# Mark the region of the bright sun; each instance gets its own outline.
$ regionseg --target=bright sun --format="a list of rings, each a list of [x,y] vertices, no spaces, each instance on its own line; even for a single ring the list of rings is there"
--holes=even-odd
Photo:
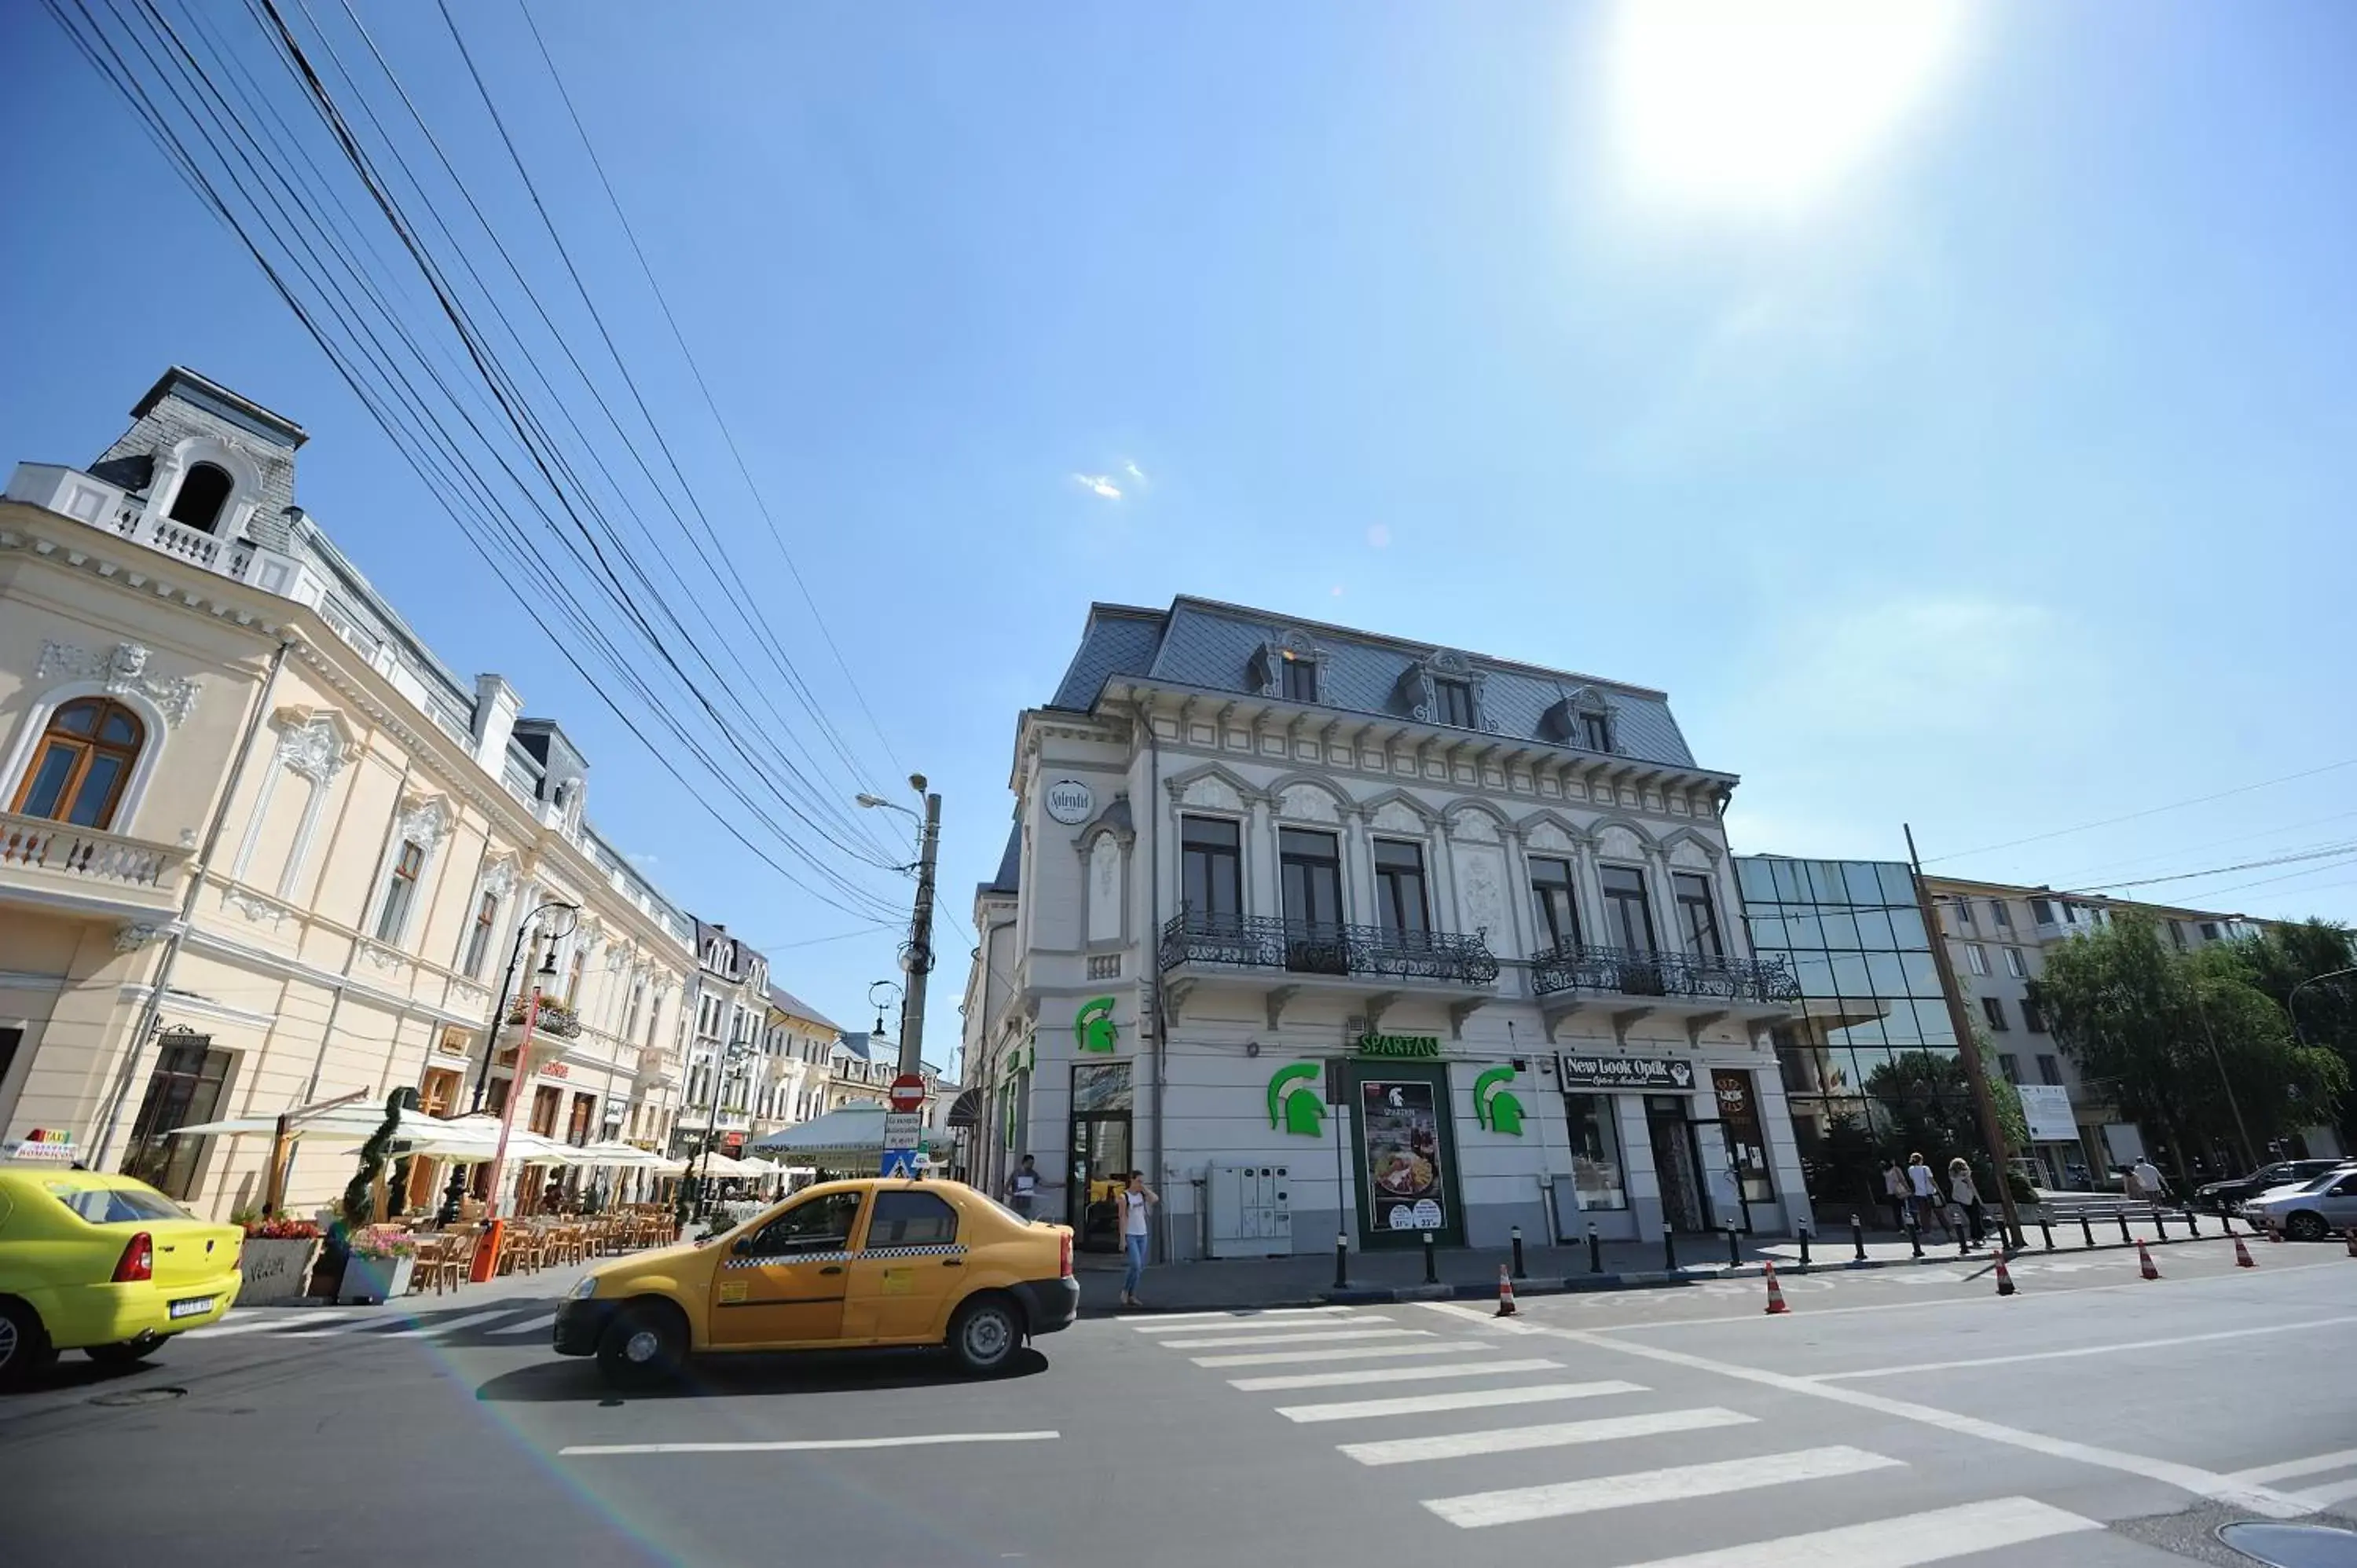
[[[1621,0],[1613,63],[1616,149],[1641,195],[1706,205],[1783,209],[1795,207],[1837,184],[1880,145],[1906,113],[1926,99],[1955,51],[1961,19],[1957,0]]]

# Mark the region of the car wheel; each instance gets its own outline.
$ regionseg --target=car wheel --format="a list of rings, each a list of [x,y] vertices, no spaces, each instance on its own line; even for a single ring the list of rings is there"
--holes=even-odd
[[[20,1387],[34,1372],[53,1361],[56,1356],[38,1316],[30,1307],[17,1301],[0,1301],[0,1390]]]
[[[2285,1224],[2286,1234],[2292,1240],[2301,1241],[2318,1241],[2327,1239],[2330,1230],[2320,1214],[2304,1211],[2291,1216]]]
[[[1022,1327],[1015,1306],[1003,1296],[986,1295],[969,1301],[959,1309],[951,1325],[946,1347],[964,1372],[985,1377],[1004,1371],[1022,1343]]]
[[[121,1342],[95,1345],[85,1348],[85,1353],[93,1363],[109,1368],[126,1367],[138,1363],[161,1347],[160,1339],[143,1337]]]
[[[597,1352],[597,1366],[608,1382],[618,1387],[645,1390],[659,1387],[675,1379],[684,1363],[687,1343],[683,1325],[676,1310],[651,1303],[626,1307],[614,1318],[602,1336]]]

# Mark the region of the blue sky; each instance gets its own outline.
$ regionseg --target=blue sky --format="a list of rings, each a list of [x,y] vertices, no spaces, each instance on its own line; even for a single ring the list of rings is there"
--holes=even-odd
[[[2346,673],[2357,271],[2357,10],[2326,0],[2240,7],[1880,6],[1875,26],[1738,38],[1611,5],[1099,7],[566,5],[532,3],[682,327],[898,757],[945,792],[944,884],[958,916],[1003,842],[1014,714],[1052,690],[1092,598],[1157,604],[1187,591],[1666,688],[1701,761],[1744,776],[1732,826],[1740,851],[1889,856],[1906,819],[1935,858],[2356,760]],[[0,231],[0,445],[11,459],[89,460],[165,362],[184,361],[306,423],[299,498],[456,669],[500,669],[591,756],[591,813],[683,903],[770,946],[782,982],[855,1026],[895,939],[811,902],[747,861],[533,634],[283,306],[38,8],[0,16],[12,83],[0,112],[12,220]],[[894,772],[800,604],[580,156],[512,0],[489,0],[460,21],[590,285],[745,579],[877,778]],[[2356,766],[1938,865],[2064,885],[2201,869],[2357,838]],[[455,156],[497,194],[500,156],[432,8],[358,5]],[[2264,914],[2357,916],[2357,865],[2329,859],[2158,886],[2148,892]],[[948,931],[928,1056],[951,1051],[966,938]],[[493,220],[522,242],[533,220],[510,188]]]

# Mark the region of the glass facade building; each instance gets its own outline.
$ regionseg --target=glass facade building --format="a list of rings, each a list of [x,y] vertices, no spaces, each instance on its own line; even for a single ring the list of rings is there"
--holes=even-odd
[[[1880,1160],[1919,1151],[1940,1166],[1957,1152],[1977,1156],[1980,1146],[1967,1080],[1909,867],[1903,863],[1817,861],[1758,855],[1735,857],[1747,924],[1757,957],[1784,961],[1798,980],[1802,997],[1792,1015],[1771,1032],[1811,1198],[1839,1218],[1854,1208],[1869,1218],[1881,1201]]]

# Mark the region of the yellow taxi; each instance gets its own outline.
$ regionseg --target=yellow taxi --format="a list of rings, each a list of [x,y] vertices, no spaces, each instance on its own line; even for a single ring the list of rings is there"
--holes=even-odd
[[[171,1335],[216,1322],[231,1307],[240,1288],[241,1227],[201,1220],[156,1189],[131,1176],[28,1164],[0,1165],[0,1388],[16,1384],[64,1349],[81,1348],[100,1364],[129,1363],[150,1354]]]
[[[941,1346],[971,1373],[1003,1371],[1025,1340],[1071,1326],[1080,1299],[1070,1228],[1023,1219],[967,1185],[944,1180],[866,1178],[814,1185],[712,1240],[619,1259],[593,1269],[560,1305],[553,1338],[559,1354],[596,1357],[608,1380],[630,1387],[667,1380],[692,1355],[825,1348]]]

